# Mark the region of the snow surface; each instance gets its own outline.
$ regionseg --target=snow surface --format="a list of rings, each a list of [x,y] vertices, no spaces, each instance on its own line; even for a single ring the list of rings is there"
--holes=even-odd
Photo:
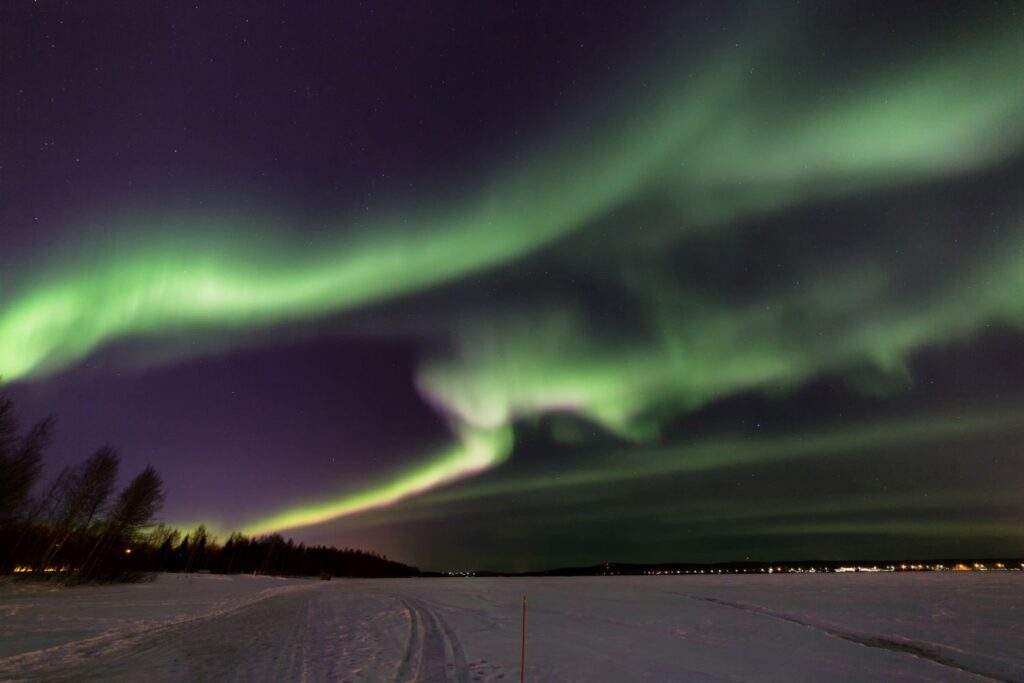
[[[488,578],[316,581],[244,576],[162,575],[153,583],[67,589],[27,582],[0,582],[0,680],[264,681],[399,681],[512,682],[519,679],[522,595],[528,597],[526,679],[532,681],[1024,681],[1024,572],[960,574],[889,574],[547,578]]]

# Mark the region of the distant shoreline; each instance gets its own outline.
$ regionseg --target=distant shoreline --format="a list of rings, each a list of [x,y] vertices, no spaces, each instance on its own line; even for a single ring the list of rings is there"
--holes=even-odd
[[[420,576],[466,577],[503,577],[586,576],[689,575],[819,573],[861,573],[952,572],[1013,572],[1024,571],[1024,558],[934,558],[930,559],[872,560],[812,560],[764,562],[754,561],[710,563],[662,563],[656,564],[606,563],[597,565],[522,572],[510,572],[479,570],[450,570],[438,572],[421,572]]]

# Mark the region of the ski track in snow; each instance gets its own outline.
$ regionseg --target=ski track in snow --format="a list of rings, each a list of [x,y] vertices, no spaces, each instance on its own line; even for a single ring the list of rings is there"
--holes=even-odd
[[[529,596],[526,677],[528,681],[817,681],[1024,681],[1024,573],[979,575],[514,578],[309,581],[262,577],[160,576],[153,584],[56,589],[43,584],[0,582],[0,681],[343,681],[349,683],[509,683],[518,679],[522,596]]]

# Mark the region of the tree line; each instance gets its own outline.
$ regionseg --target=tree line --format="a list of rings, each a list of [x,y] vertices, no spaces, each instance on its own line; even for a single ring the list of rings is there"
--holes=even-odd
[[[80,464],[66,467],[46,486],[39,487],[45,452],[50,444],[55,421],[52,415],[22,431],[11,400],[0,394],[0,572],[56,576],[67,582],[133,580],[149,572],[163,571],[266,574],[300,576],[396,577],[417,575],[418,570],[378,555],[353,549],[298,544],[277,534],[253,539],[234,532],[221,545],[202,525],[187,534],[153,522],[164,501],[163,481],[153,466],[148,466],[117,493],[115,489],[121,464],[117,452],[109,446],[101,447]]]
[[[184,535],[178,530],[158,524],[150,533],[138,559],[150,571],[207,572],[226,574],[242,573],[293,576],[352,577],[406,577],[418,575],[418,570],[374,553],[348,548],[340,549],[328,546],[298,544],[277,534],[255,538],[245,536],[238,532],[230,534],[224,543],[218,543],[203,525]]]

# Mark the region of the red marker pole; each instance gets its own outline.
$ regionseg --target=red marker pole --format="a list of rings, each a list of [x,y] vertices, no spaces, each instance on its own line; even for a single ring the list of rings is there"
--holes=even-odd
[[[526,627],[526,619],[527,601],[526,596],[523,596],[522,609],[522,636],[521,659],[521,683],[525,683],[525,649]]]

